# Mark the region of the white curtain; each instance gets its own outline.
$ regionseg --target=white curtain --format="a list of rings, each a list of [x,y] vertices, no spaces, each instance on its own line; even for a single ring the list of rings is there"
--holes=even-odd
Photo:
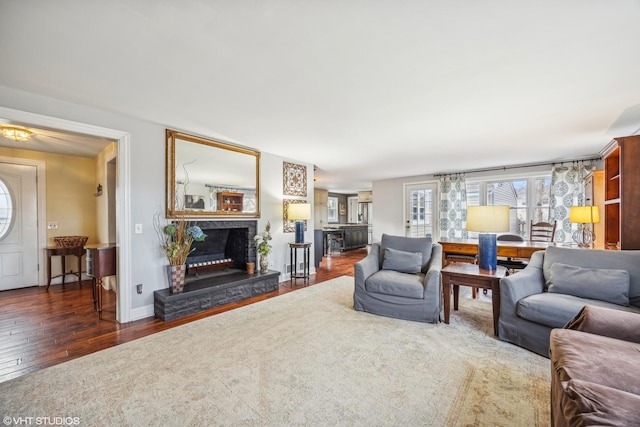
[[[573,225],[569,220],[570,210],[571,206],[580,206],[584,205],[585,193],[584,178],[593,168],[590,163],[586,164],[581,162],[577,164],[569,166],[554,166],[552,170],[550,222],[557,221],[556,232],[554,238],[554,242],[559,243],[572,243],[572,232],[577,228],[577,224]]]
[[[468,234],[466,227],[466,216],[467,206],[466,185],[464,175],[454,175],[456,176],[447,175],[440,178],[440,196],[439,212],[440,238],[457,238],[468,239]]]

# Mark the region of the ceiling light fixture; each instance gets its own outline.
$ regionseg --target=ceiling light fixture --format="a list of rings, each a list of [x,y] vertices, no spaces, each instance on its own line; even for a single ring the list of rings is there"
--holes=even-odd
[[[6,138],[21,142],[29,140],[31,136],[31,132],[27,130],[21,128],[11,127],[2,127],[2,135]]]

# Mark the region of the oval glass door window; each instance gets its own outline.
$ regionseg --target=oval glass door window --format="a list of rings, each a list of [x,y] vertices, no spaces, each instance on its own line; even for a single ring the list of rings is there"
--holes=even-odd
[[[15,216],[15,201],[5,182],[0,177],[0,240],[7,236],[11,230]]]

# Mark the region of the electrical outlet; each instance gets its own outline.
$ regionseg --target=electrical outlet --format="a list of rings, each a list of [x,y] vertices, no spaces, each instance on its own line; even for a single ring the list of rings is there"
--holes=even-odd
[[[270,268],[273,268],[274,266],[274,265],[273,261],[270,260],[268,264],[269,269]]]
[[[47,225],[47,229],[52,230],[57,230],[58,228],[58,222],[48,222]]]

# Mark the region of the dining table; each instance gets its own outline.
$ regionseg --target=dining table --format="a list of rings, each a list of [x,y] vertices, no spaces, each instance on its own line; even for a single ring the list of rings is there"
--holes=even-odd
[[[531,258],[532,254],[537,251],[544,250],[548,247],[558,245],[552,242],[530,241],[497,241],[497,257],[503,257],[525,259]],[[447,262],[447,255],[453,254],[460,255],[477,255],[478,251],[478,239],[443,238],[438,241],[442,246],[443,250],[442,258],[443,262],[443,267]]]

